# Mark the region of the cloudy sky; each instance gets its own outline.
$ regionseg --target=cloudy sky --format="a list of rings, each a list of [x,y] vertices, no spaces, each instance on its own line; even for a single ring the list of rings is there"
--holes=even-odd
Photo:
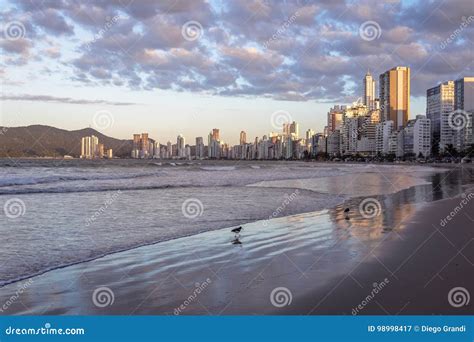
[[[232,1],[172,0],[149,1],[117,0],[74,1],[60,0],[0,0],[2,101],[0,123],[6,126],[45,124],[67,129],[77,129],[90,126],[116,137],[127,138],[134,132],[148,132],[160,141],[175,140],[177,134],[183,133],[191,144],[195,136],[204,136],[214,127],[221,128],[223,138],[230,143],[237,143],[240,130],[246,130],[249,137],[259,136],[275,130],[272,113],[282,111],[300,123],[300,130],[312,129],[322,131],[328,109],[334,104],[345,104],[355,101],[361,96],[362,79],[368,69],[375,76],[397,65],[411,66],[412,99],[411,116],[425,113],[425,90],[443,81],[473,74],[474,4],[472,0],[426,1],[346,1],[340,0],[306,1],[236,0]]]

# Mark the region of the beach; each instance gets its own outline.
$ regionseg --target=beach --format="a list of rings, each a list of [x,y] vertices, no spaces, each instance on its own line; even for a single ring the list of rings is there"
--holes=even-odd
[[[473,216],[472,186],[473,170],[470,166],[445,169],[419,166],[341,165],[270,164],[236,166],[193,166],[186,171],[196,175],[212,173],[212,187],[199,177],[202,188],[188,187],[170,188],[170,184],[148,183],[132,187],[116,178],[114,187],[101,180],[102,192],[92,191],[83,184],[79,190],[70,184],[48,184],[39,194],[40,185],[24,185],[16,195],[27,203],[53,195],[66,206],[70,202],[97,200],[85,217],[91,217],[101,202],[94,195],[108,193],[111,204],[92,220],[81,219],[84,231],[88,221],[95,243],[87,249],[80,234],[66,236],[73,240],[64,245],[50,236],[52,251],[47,251],[48,262],[39,262],[45,250],[33,246],[27,254],[11,241],[7,258],[2,258],[4,286],[0,288],[0,303],[5,303],[0,314],[5,315],[143,315],[165,315],[360,314],[472,314],[472,304],[455,307],[448,302],[448,294],[453,288],[461,287],[472,293],[474,252],[472,222]],[[158,193],[183,216],[181,205],[184,199],[198,198],[204,206],[202,214],[193,218],[175,216],[166,221],[178,223],[172,229],[156,232],[165,209],[144,218],[135,218],[127,205],[138,198],[154,198]],[[156,221],[155,230],[139,229],[144,220]],[[2,197],[12,196],[13,185],[4,185]],[[463,200],[467,203],[450,218],[446,218]],[[120,220],[125,221],[130,230],[121,234]],[[229,230],[242,225],[242,232],[237,236]],[[41,210],[30,204],[26,209],[35,213]],[[75,215],[61,214],[73,224]],[[287,169],[280,174],[278,168],[282,165]],[[38,263],[33,266],[31,261],[36,255]],[[140,207],[132,206],[133,212],[140,212]],[[119,190],[116,198],[109,196]]]

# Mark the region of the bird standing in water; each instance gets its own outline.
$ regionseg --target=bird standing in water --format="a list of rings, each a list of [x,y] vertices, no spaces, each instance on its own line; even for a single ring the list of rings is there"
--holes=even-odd
[[[237,235],[240,234],[241,230],[243,229],[242,226],[239,226],[239,227],[232,229],[231,232]]]

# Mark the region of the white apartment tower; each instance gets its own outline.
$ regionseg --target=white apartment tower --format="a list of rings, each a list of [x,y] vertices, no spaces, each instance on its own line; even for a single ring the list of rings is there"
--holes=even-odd
[[[369,71],[368,71],[364,78],[363,83],[363,104],[370,110],[376,109],[375,100],[375,81]]]

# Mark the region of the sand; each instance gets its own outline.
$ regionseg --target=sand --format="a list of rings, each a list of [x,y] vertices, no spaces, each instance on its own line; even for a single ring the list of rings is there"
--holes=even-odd
[[[413,200],[425,196],[427,189],[421,185],[389,196],[377,197],[381,205],[378,215],[370,218],[365,217],[358,211],[362,199],[353,199],[333,209],[245,224],[238,242],[228,228],[177,239],[110,255],[96,260],[52,271],[36,277],[0,288],[0,303],[4,303],[0,315],[23,314],[72,315],[78,314],[133,315],[137,314],[170,315],[339,314],[473,314],[472,303],[457,308],[449,304],[448,294],[451,289],[461,286],[473,295],[474,227],[474,198],[444,226],[440,222],[464,199],[460,197],[427,203]],[[369,300],[365,297],[374,292],[375,287],[378,292]],[[350,207],[348,220],[343,210]]]

